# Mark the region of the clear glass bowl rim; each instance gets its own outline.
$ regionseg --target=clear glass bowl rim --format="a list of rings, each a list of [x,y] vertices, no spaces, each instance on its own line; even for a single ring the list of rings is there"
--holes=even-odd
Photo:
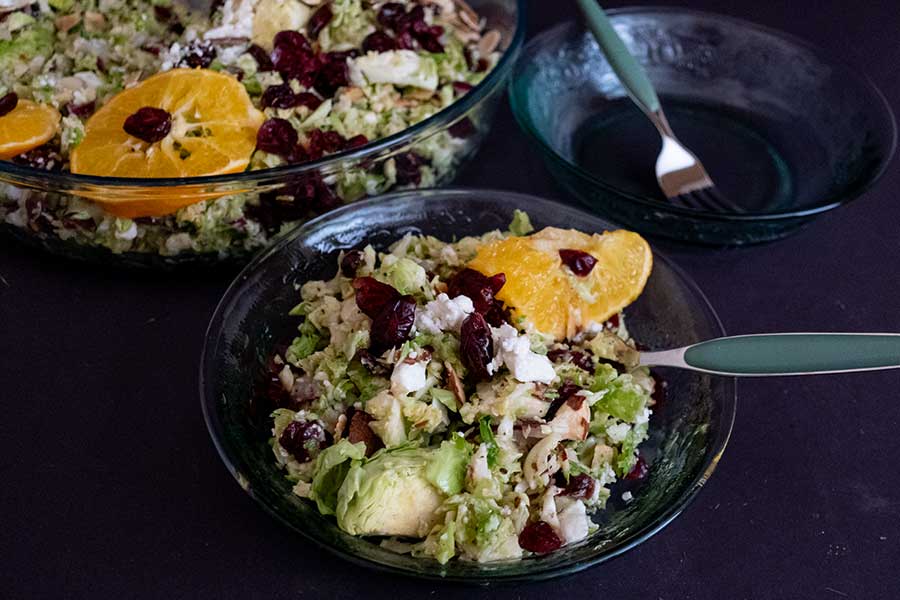
[[[340,550],[299,528],[256,496],[224,445],[224,427],[217,412],[211,410],[212,399],[208,398],[207,367],[215,361],[214,351],[231,305],[238,296],[240,287],[264,262],[325,221],[353,212],[414,201],[422,196],[432,196],[431,201],[462,199],[466,196],[499,199],[514,206],[521,206],[523,202],[578,214],[589,222],[605,223],[615,229],[615,225],[580,208],[531,195],[501,190],[451,187],[400,191],[374,197],[344,206],[302,224],[284,233],[280,239],[258,254],[230,283],[215,309],[205,334],[199,368],[198,389],[203,417],[210,437],[224,465],[240,486],[250,497],[279,523],[341,559],[381,572],[437,581],[471,584],[493,584],[544,580],[575,573],[610,560],[641,544],[663,529],[683,512],[714,472],[726,448],[734,426],[737,404],[736,378],[729,378],[722,408],[722,426],[715,439],[710,440],[711,450],[702,468],[686,491],[671,506],[631,535],[625,542],[607,551],[599,551],[589,559],[552,568],[508,575],[489,572],[478,578],[448,575],[440,576],[377,562]],[[689,275],[668,258],[654,249],[654,260],[665,264],[699,301],[698,309],[705,313],[720,336],[726,335],[721,320],[704,293]]]
[[[232,174],[196,177],[164,178],[130,178],[83,175],[69,173],[54,173],[0,159],[0,182],[16,184],[19,179],[31,182],[44,181],[49,189],[77,189],[84,186],[95,186],[126,190],[130,188],[151,188],[175,186],[195,186],[225,184],[243,184],[276,182],[285,178],[318,171],[346,161],[357,161],[398,147],[422,134],[426,137],[465,114],[505,82],[523,45],[525,34],[527,0],[514,0],[516,9],[515,22],[513,35],[494,68],[463,97],[431,116],[399,132],[371,142],[361,147],[332,154],[310,162]]]
[[[593,185],[626,200],[646,206],[651,209],[663,209],[668,212],[698,218],[729,221],[754,221],[777,220],[809,217],[831,210],[856,199],[879,181],[892,162],[898,144],[898,127],[896,117],[885,95],[865,73],[853,68],[846,61],[832,59],[821,47],[792,34],[750,21],[722,14],[688,8],[651,5],[647,6],[614,8],[606,11],[611,17],[649,13],[664,13],[693,15],[701,18],[718,20],[771,35],[792,43],[809,51],[825,63],[840,68],[845,75],[855,78],[862,87],[867,88],[879,102],[879,108],[890,123],[890,147],[885,159],[877,172],[863,184],[854,187],[842,198],[826,198],[815,205],[803,209],[766,212],[725,213],[685,208],[655,199],[634,194],[616,187],[584,170],[561,155],[535,128],[523,101],[518,98],[515,84],[520,66],[526,63],[530,54],[549,38],[567,28],[583,29],[577,21],[565,21],[543,31],[531,38],[525,46],[513,72],[509,94],[509,101],[515,118],[521,129],[549,155],[554,158],[568,170]]]

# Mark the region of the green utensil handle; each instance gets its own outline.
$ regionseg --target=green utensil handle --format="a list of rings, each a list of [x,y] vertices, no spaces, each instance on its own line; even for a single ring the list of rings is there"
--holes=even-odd
[[[684,353],[684,362],[693,367],[712,372],[747,375],[798,374],[836,372],[900,367],[900,334],[847,334],[825,333],[798,333],[794,334],[768,334],[737,336],[711,340],[688,347]]]
[[[660,109],[660,102],[651,83],[644,70],[638,62],[631,54],[622,40],[616,32],[602,8],[597,4],[596,0],[576,0],[593,34],[597,40],[613,70],[634,101],[647,113],[654,113]]]

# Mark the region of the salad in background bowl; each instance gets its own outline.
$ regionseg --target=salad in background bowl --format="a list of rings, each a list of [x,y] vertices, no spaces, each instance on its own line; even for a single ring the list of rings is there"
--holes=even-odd
[[[437,190],[401,193],[343,208],[296,230],[249,265],[225,295],[210,325],[201,366],[203,406],[211,434],[226,464],[242,487],[283,523],[348,559],[395,572],[468,581],[535,579],[567,573],[607,560],[649,537],[676,516],[710,474],[726,443],[734,413],[733,381],[693,373],[660,371],[662,385],[635,361],[635,345],[670,346],[721,334],[720,326],[699,291],[663,257],[651,255],[643,239],[574,209],[522,195],[489,191]],[[527,213],[536,232],[526,236],[527,223],[519,209]],[[576,221],[584,233],[565,229]]]
[[[18,0],[0,9],[5,17],[0,24],[0,184],[0,221],[14,233],[66,254],[129,263],[157,265],[243,259],[284,228],[349,202],[394,188],[435,186],[448,182],[483,140],[509,68],[521,42],[520,11],[515,0],[381,2],[357,0],[231,0],[201,9],[178,3],[108,0],[38,3]]]

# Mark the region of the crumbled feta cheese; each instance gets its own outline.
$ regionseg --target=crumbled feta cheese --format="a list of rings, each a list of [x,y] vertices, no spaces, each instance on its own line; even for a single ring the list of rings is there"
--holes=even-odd
[[[589,530],[588,519],[584,503],[580,500],[572,500],[568,498],[558,498],[557,508],[558,510],[559,532],[566,544],[571,544],[586,538]]]
[[[530,347],[530,339],[525,335],[520,335],[515,328],[507,324],[503,324],[500,328],[492,328],[495,357],[488,365],[488,374],[493,374],[501,364],[505,365],[517,380],[523,382],[540,382],[549,384],[556,376],[552,363],[547,357],[533,352]]]
[[[126,240],[126,241],[136,239],[138,231],[136,223],[133,221],[125,219],[117,219],[116,222],[115,232],[114,234],[117,239]]]
[[[631,502],[633,499],[633,494],[629,491],[627,491],[623,493],[621,497],[623,501],[627,503]]]
[[[206,32],[203,37],[208,40],[230,38],[250,38],[253,30],[253,9],[258,0],[226,0],[222,7],[222,21],[221,25]]]
[[[397,397],[420,390],[426,385],[426,371],[427,361],[418,361],[411,364],[405,361],[401,361],[395,366],[391,376],[391,393]]]
[[[379,53],[371,52],[352,60],[350,64],[351,81],[359,87],[363,87],[366,83],[389,83],[401,86],[409,86],[436,91],[438,84],[437,63],[431,57],[421,56],[412,50],[393,50]]]
[[[422,331],[433,334],[439,334],[444,331],[452,331],[458,333],[462,323],[468,315],[474,312],[474,307],[471,299],[463,295],[451,299],[446,293],[440,293],[435,300],[427,303],[423,309],[417,309],[416,316],[416,329]]]
[[[170,255],[175,255],[192,247],[192,243],[190,234],[182,232],[182,233],[173,234],[168,237],[165,242],[165,246],[166,252]]]
[[[620,423],[618,424],[607,427],[606,432],[607,437],[614,443],[621,443],[625,438],[632,427],[627,423]]]

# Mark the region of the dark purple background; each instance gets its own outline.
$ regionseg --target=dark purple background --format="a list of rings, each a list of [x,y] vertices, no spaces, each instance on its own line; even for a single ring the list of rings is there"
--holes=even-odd
[[[416,597],[673,598],[900,598],[900,406],[898,372],[740,382],[738,415],[732,441],[715,475],[684,514],[656,537],[611,563],[556,581],[489,591],[385,576],[351,567],[278,526],[231,480],[208,438],[196,396],[198,358],[207,321],[227,282],[108,272],[36,255],[6,240],[0,242],[0,398],[0,594],[6,597],[173,596],[335,597],[376,598]],[[705,290],[730,333],[803,330],[900,331],[900,163],[895,163],[876,189],[859,202],[824,217],[798,235],[775,244],[740,250],[669,251]],[[744,17],[806,37],[868,73],[900,110],[900,14],[895,0],[856,2],[716,2],[705,0],[690,5]],[[461,178],[461,184],[504,188],[561,198],[504,105],[491,140]],[[531,3],[530,32],[573,15],[571,2],[544,0]]]

